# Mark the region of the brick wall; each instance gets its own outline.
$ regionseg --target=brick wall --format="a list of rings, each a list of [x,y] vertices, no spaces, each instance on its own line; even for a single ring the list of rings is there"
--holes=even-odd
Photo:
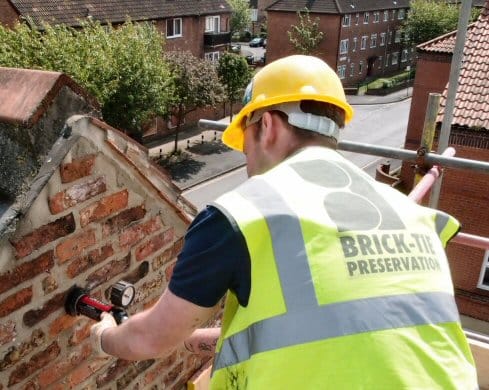
[[[12,6],[8,0],[0,0],[0,24],[3,24],[8,26],[11,27],[18,21],[19,16],[15,9]]]
[[[156,301],[168,283],[188,222],[149,185],[136,172],[138,167],[127,164],[127,158],[137,161],[139,151],[125,146],[126,160],[111,150],[127,141],[121,134],[121,140],[105,140],[105,132],[92,126],[65,157],[64,161],[18,224],[16,232],[0,244],[0,389],[13,387],[23,389],[84,389],[105,388],[110,389],[181,388],[185,381],[205,362],[179,348],[162,359],[137,362],[130,362],[114,359],[96,359],[92,354],[88,331],[93,321],[83,317],[71,317],[65,314],[64,303],[67,291],[74,284],[91,289],[95,296],[105,301],[111,285],[121,279],[135,283],[137,295],[128,313],[134,313],[150,306]]]

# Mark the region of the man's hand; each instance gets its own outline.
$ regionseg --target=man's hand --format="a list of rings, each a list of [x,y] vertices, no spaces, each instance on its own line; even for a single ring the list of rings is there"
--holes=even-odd
[[[102,335],[104,331],[108,329],[113,327],[117,327],[117,323],[111,314],[105,312],[101,314],[101,319],[98,323],[94,324],[91,328],[91,341],[93,349],[99,357],[106,357],[111,356],[105,352],[102,347]]]

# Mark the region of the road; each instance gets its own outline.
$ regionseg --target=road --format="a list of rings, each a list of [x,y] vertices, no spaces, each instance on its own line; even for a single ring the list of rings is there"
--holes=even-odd
[[[355,113],[354,119],[342,131],[341,139],[350,141],[395,147],[403,145],[406,131],[411,99],[407,99],[401,102],[378,105],[353,106]],[[246,169],[243,167],[189,189],[183,192],[183,196],[195,205],[199,210],[220,195],[234,188],[247,179]],[[369,155],[346,152],[342,152],[345,156],[358,166],[367,171],[370,175],[374,176],[377,165],[385,159]]]

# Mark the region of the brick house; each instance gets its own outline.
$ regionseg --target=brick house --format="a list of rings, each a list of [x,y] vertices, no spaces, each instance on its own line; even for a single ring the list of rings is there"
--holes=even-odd
[[[137,296],[128,313],[139,311],[153,304],[167,285],[187,227],[195,210],[180,195],[176,187],[148,158],[147,150],[123,134],[97,119],[97,103],[87,95],[67,76],[53,72],[0,68],[0,223],[0,388],[50,389],[125,388],[181,388],[189,377],[206,362],[178,348],[164,358],[133,363],[115,359],[95,359],[88,336],[92,320],[82,316],[72,317],[65,314],[64,303],[67,292],[74,284],[89,289],[101,300],[107,301],[107,292],[112,284],[123,278],[136,286]]]
[[[324,38],[319,46],[316,54],[327,62],[332,68],[336,69],[345,86],[354,86],[368,77],[376,77],[386,74],[391,74],[404,69],[410,64],[412,56],[412,49],[403,46],[400,28],[409,8],[409,0],[341,0],[304,1],[278,0],[266,9],[268,22],[267,62],[287,55],[294,54],[295,50],[286,32],[290,30],[291,26],[299,23],[297,12],[302,11],[307,7],[312,20],[319,19],[319,28],[324,34]]]
[[[489,1],[487,1],[478,20],[468,27],[464,50],[464,59],[459,78],[449,144],[457,150],[456,156],[476,160],[489,161],[489,56]],[[414,150],[419,147],[429,92],[437,92],[442,94],[441,108],[437,120],[438,132],[443,116],[447,93],[447,85],[455,43],[456,32],[452,32],[418,46],[417,70],[414,85],[412,101],[405,143],[405,148]],[[462,232],[489,237],[489,182],[487,174],[463,170],[445,169],[439,207],[457,217],[462,222]],[[448,251],[456,292],[457,303],[462,314],[473,319],[485,321],[487,324],[479,324],[489,333],[489,261],[489,252],[482,249],[472,248],[457,244],[451,244]],[[412,186],[414,173],[410,164],[404,164],[401,173],[403,182],[409,190]]]
[[[275,2],[277,0],[249,0],[251,13],[252,25],[251,31],[253,35],[259,35],[261,31],[262,26],[267,27],[267,15],[266,8]]]

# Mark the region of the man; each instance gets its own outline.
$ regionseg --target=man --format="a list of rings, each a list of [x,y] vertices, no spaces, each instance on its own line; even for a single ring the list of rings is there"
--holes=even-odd
[[[143,359],[160,356],[182,341],[192,351],[212,351],[218,335],[211,387],[217,389],[241,388],[258,389],[473,389],[477,387],[475,367],[470,350],[460,325],[444,245],[458,231],[459,223],[446,214],[418,206],[394,189],[376,182],[335,151],[339,129],[352,118],[353,111],[346,101],[340,80],[329,66],[314,56],[290,56],[271,63],[256,74],[245,93],[244,106],[223,134],[223,142],[246,154],[249,181],[222,196],[198,216],[190,227],[169,286],[155,306],[117,327],[109,315],[91,329],[95,346],[102,352],[127,359]],[[213,315],[215,307],[227,291],[222,329],[196,329]]]

